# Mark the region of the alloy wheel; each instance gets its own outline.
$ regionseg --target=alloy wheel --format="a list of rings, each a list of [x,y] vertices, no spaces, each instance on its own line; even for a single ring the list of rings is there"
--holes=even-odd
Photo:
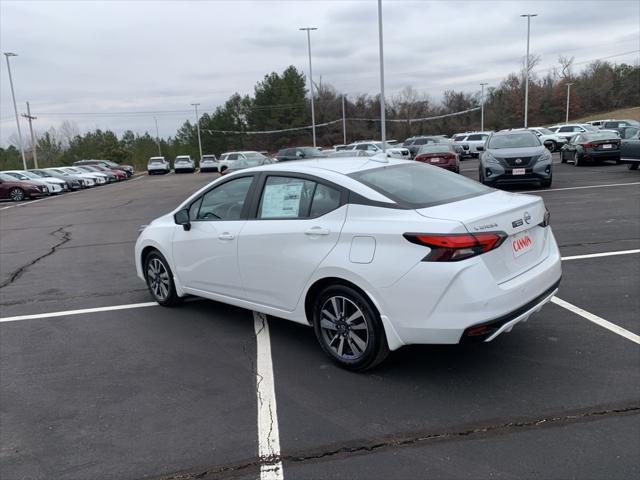
[[[149,261],[147,268],[147,282],[153,294],[159,301],[163,301],[168,298],[171,286],[167,269],[163,263],[159,258],[154,258]]]
[[[346,360],[355,360],[361,357],[366,351],[369,341],[369,331],[368,320],[359,307],[351,300],[343,296],[332,296],[325,301],[321,308],[320,329],[326,344],[339,358]]]
[[[9,195],[12,201],[22,201],[25,197],[24,191],[23,191],[19,188],[15,188],[10,191]]]

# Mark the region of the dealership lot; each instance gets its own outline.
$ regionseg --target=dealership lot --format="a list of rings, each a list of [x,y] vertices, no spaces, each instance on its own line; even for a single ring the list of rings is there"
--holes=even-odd
[[[640,174],[621,165],[577,167],[556,163],[552,189],[535,191],[544,197],[562,254],[566,257],[628,251],[633,253],[577,258],[564,262],[559,298],[631,333],[625,337],[557,304],[550,304],[528,321],[489,344],[453,346],[410,346],[393,353],[379,369],[360,375],[334,367],[318,348],[312,329],[269,317],[271,355],[267,358],[274,376],[273,395],[277,404],[277,422],[259,426],[258,412],[266,397],[256,393],[256,370],[264,367],[255,352],[260,341],[252,312],[204,300],[189,300],[175,310],[150,305],[150,296],[133,271],[133,248],[139,226],[172,209],[180,200],[215,177],[210,174],[152,177],[142,176],[125,183],[109,185],[88,195],[84,191],[22,204],[0,203],[0,305],[4,321],[0,324],[0,437],[0,477],[5,478],[256,478],[261,474],[258,453],[274,436],[279,442],[284,478],[529,478],[632,478],[640,475],[640,347],[634,337],[640,334]],[[461,163],[462,174],[477,179],[477,159]],[[73,314],[72,310],[96,308],[96,312]]]

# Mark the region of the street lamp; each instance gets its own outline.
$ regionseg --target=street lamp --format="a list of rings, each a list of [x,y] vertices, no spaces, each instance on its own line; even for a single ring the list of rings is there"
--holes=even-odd
[[[528,122],[528,101],[529,79],[529,61],[530,39],[530,22],[532,17],[536,17],[538,14],[522,14],[521,17],[527,17],[527,45],[526,50],[525,83],[525,92],[524,115],[524,128],[527,128]]]
[[[310,40],[310,31],[318,29],[315,27],[303,27],[298,29],[301,31],[306,31],[307,33],[308,46],[309,66],[309,74],[310,94],[311,104],[312,126],[313,146],[316,147],[316,137],[315,122],[314,99],[314,95],[312,75],[311,47]]]
[[[567,91],[566,110],[566,116],[565,123],[568,124],[569,122],[569,116],[570,96],[570,88],[573,83],[567,83]]]
[[[198,139],[200,158],[200,162],[202,158],[202,150],[201,139],[199,121],[198,109],[199,103],[192,103],[194,104],[190,104],[195,107],[196,122]]]
[[[481,87],[481,127],[480,131],[484,131],[484,87],[489,84],[487,83],[480,83]]]
[[[383,153],[386,153],[386,132],[385,97],[384,74],[384,65],[383,42],[382,4],[382,0],[378,0],[378,16],[379,38],[379,52],[380,74],[380,92],[381,124],[381,137]]]
[[[24,150],[19,119],[16,102],[13,83],[12,78],[10,66],[9,57],[17,56],[17,54],[10,52],[4,52],[6,59],[11,91],[15,115],[18,134],[19,144],[20,149],[23,163],[24,170],[27,170],[26,158]]]

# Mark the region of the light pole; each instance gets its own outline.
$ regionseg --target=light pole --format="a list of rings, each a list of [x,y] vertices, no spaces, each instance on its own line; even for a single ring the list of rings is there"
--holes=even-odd
[[[570,96],[570,88],[573,83],[567,83],[567,91],[566,110],[566,114],[565,123],[568,124],[569,122],[569,116]]]
[[[27,114],[22,114],[22,116],[28,119],[32,148],[32,153],[34,164],[34,168],[38,169],[37,152],[37,146],[35,136],[32,125],[33,120],[37,119],[37,117],[31,115],[29,102],[26,102],[27,110]]]
[[[378,15],[379,37],[379,52],[380,74],[380,97],[381,119],[381,137],[383,153],[386,153],[386,133],[385,98],[384,75],[384,65],[383,42],[382,4],[382,0],[378,0]]]
[[[195,107],[196,121],[197,130],[199,149],[200,158],[200,162],[202,158],[202,150],[201,139],[199,121],[198,109],[199,103],[192,103],[194,104],[190,104]]]
[[[531,17],[536,17],[538,14],[522,14],[521,17],[527,17],[527,40],[526,55],[525,78],[525,92],[524,115],[524,128],[527,128],[528,124],[528,101],[529,79],[529,66],[530,34],[530,25]]]
[[[481,87],[481,131],[484,131],[484,87],[488,84],[486,83],[480,83]]]
[[[342,98],[342,113],[343,133],[343,144],[345,145],[347,144],[346,137],[346,126],[345,105],[345,96],[343,93]]]
[[[301,31],[306,31],[307,33],[308,46],[309,68],[310,99],[311,101],[312,128],[313,146],[316,147],[316,138],[315,121],[314,98],[314,93],[312,75],[311,47],[310,38],[310,31],[318,29],[315,27],[303,27],[298,29]]]
[[[160,143],[159,136],[158,122],[156,117],[154,116],[155,125],[156,131],[156,140],[158,148],[159,156],[162,156],[161,147]]]
[[[24,170],[27,170],[26,158],[24,150],[19,119],[16,102],[13,83],[12,78],[10,66],[9,57],[17,56],[17,54],[10,52],[4,52],[6,59],[11,91],[15,115],[18,134],[19,141],[19,145],[21,153],[23,164]]]

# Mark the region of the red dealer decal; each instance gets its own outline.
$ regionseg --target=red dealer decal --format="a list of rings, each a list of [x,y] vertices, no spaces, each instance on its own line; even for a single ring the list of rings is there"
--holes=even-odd
[[[518,239],[512,242],[512,244],[514,252],[517,252],[525,248],[529,247],[532,243],[532,242],[529,236],[525,236],[523,237]]]

